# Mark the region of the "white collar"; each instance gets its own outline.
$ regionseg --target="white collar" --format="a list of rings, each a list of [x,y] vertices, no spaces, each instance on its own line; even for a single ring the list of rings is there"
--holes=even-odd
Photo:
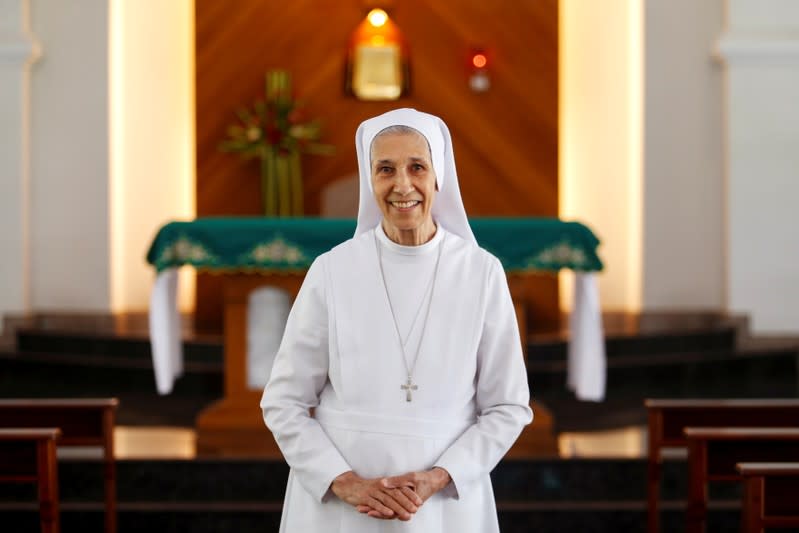
[[[386,234],[381,224],[378,224],[374,230],[377,239],[380,245],[384,247],[388,251],[407,256],[420,256],[435,252],[444,235],[445,231],[442,227],[438,226],[434,236],[428,241],[420,245],[412,246],[399,244],[389,238]]]

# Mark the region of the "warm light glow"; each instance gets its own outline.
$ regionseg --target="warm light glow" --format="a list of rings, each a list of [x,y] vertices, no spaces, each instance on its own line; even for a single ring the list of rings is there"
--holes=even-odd
[[[124,122],[126,96],[125,73],[125,54],[124,11],[120,0],[116,0],[109,3],[109,144],[110,152],[109,162],[110,170],[109,174],[110,262],[110,309],[115,312],[123,310],[125,299],[125,250],[123,237],[125,226],[124,196],[125,164],[125,131]]]
[[[346,93],[362,100],[397,100],[407,88],[408,80],[406,74],[407,70],[406,49],[403,37],[399,28],[388,19],[388,15],[381,9],[373,9],[355,29],[351,37],[348,52],[345,86]]]
[[[154,278],[154,269],[142,259],[158,228],[169,220],[194,218],[194,44],[194,0],[175,0],[165,3],[160,0],[112,0],[109,4],[109,90],[110,170],[109,187],[111,308],[113,312],[143,311],[148,308],[150,291]],[[187,311],[193,308],[194,271],[185,268],[180,277],[179,307]],[[160,17],[152,18],[152,12],[158,12]],[[159,80],[155,91],[154,80]]]
[[[646,456],[647,451],[645,445],[645,429],[641,427],[624,427],[618,429],[589,432],[563,432],[558,435],[558,442],[559,454],[561,458],[577,458],[581,457],[604,458],[621,458],[638,459]]]
[[[643,141],[643,0],[607,0],[601,3],[561,0],[559,12],[560,81],[559,85],[559,217],[585,222],[602,239],[599,251],[606,268],[599,276],[600,300],[603,310],[640,311],[642,299]],[[563,272],[561,276],[561,308],[566,311],[572,306],[571,272]]]
[[[640,312],[643,302],[643,188],[644,172],[643,168],[644,150],[644,50],[645,46],[644,35],[644,0],[628,0],[628,117],[629,147],[627,165],[629,227],[628,240],[628,270],[630,292],[627,299],[627,310]]]
[[[382,26],[386,23],[388,19],[388,15],[384,10],[376,8],[377,9],[373,9],[368,13],[367,18],[369,22],[372,26],[377,28]]]
[[[487,64],[487,59],[485,55],[481,53],[477,53],[472,58],[472,63],[474,67],[479,68],[484,68]]]
[[[192,428],[155,426],[115,426],[114,431],[114,458],[119,459],[194,459],[196,455],[196,433]]]

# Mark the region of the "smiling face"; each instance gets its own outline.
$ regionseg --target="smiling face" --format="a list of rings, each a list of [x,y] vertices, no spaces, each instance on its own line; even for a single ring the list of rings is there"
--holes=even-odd
[[[371,178],[374,197],[383,214],[383,228],[389,238],[401,244],[410,245],[417,245],[428,241],[435,234],[435,225],[432,218],[431,212],[436,193],[436,178],[427,141],[419,132],[379,134],[373,141],[371,149]]]

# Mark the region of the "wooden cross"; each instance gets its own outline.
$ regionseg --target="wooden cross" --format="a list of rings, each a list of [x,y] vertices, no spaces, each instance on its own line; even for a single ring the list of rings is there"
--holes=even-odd
[[[418,390],[418,386],[412,383],[412,378],[408,375],[407,383],[402,385],[401,384],[401,389],[406,391],[406,401],[411,403],[412,399],[412,391]]]

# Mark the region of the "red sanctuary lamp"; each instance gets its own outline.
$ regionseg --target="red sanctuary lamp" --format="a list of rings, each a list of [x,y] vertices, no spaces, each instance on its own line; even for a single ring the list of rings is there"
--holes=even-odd
[[[345,75],[345,93],[361,100],[395,100],[408,94],[410,86],[410,71],[408,57],[408,46],[400,30],[384,10],[377,8],[371,10],[353,32],[348,47]]]
[[[484,50],[480,49],[476,49],[471,52],[469,66],[469,86],[473,92],[480,93],[488,91],[491,85],[488,69],[488,58]]]

